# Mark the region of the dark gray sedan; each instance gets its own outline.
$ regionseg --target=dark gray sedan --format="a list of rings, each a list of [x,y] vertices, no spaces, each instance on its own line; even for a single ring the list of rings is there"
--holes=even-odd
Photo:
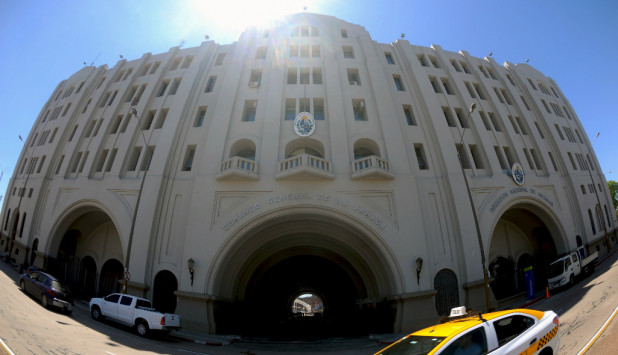
[[[66,312],[70,315],[74,307],[74,300],[71,294],[69,287],[53,276],[40,271],[34,271],[29,273],[21,275],[19,283],[22,291],[33,296],[34,297],[40,299],[42,306],[46,308],[52,306]]]

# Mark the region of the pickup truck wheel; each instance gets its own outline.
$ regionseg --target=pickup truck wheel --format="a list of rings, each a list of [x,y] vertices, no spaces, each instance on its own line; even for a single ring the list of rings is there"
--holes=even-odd
[[[98,306],[93,306],[91,310],[91,314],[92,318],[96,320],[100,320],[101,318],[101,312]]]
[[[41,296],[41,304],[44,308],[48,308],[49,305],[47,297],[43,294]]]
[[[144,321],[139,321],[136,325],[136,330],[138,334],[138,335],[143,336],[147,335],[149,330],[149,328],[146,322]]]

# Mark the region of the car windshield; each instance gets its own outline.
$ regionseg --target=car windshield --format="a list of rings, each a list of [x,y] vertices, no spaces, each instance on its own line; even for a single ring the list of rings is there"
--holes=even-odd
[[[58,281],[52,280],[51,285],[52,288],[61,292],[68,294],[70,294],[70,290],[67,286],[63,284]]]
[[[564,261],[562,260],[555,262],[550,265],[550,269],[549,276],[551,278],[558,276],[562,274],[564,270]]]
[[[380,355],[420,355],[428,354],[432,350],[445,339],[445,337],[421,336],[411,335],[396,342],[393,346],[378,353]]]

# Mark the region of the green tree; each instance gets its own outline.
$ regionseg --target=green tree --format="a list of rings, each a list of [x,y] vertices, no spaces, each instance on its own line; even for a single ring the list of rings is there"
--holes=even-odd
[[[617,196],[618,190],[618,184],[615,180],[610,180],[609,182],[608,180],[608,185],[613,204],[615,210],[618,209],[618,194]]]

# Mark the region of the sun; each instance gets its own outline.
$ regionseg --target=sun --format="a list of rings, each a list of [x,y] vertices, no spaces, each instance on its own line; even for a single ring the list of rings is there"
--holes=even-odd
[[[192,0],[184,4],[182,10],[183,16],[178,25],[183,26],[185,31],[192,32],[201,30],[217,41],[228,42],[235,40],[242,31],[249,27],[266,27],[269,23],[286,15],[305,11],[312,12],[320,12],[324,0],[263,0],[259,1],[243,0]]]

